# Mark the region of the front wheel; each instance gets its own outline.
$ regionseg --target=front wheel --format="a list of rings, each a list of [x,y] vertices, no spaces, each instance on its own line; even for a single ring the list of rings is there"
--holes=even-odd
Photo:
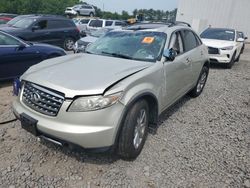
[[[118,148],[118,154],[124,159],[128,160],[135,159],[140,153],[144,145],[147,135],[148,131],[149,117],[149,109],[148,104],[145,100],[141,100],[137,102],[136,102],[128,112],[125,118],[119,139]]]
[[[209,68],[205,66],[204,66],[201,71],[198,81],[195,87],[190,91],[189,95],[192,97],[198,97],[202,92],[205,86],[207,79],[209,71]]]
[[[235,62],[236,52],[235,52],[232,57],[230,62],[227,64],[226,63],[226,68],[229,69],[231,69]]]
[[[89,16],[92,17],[94,17],[94,13],[92,11]]]
[[[64,42],[63,46],[65,50],[69,51],[73,50],[74,45],[75,41],[73,38],[66,38],[64,41]]]

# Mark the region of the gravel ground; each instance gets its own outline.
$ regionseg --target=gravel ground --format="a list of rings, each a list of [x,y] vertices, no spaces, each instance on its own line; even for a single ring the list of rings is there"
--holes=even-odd
[[[107,154],[97,154],[71,150],[43,141],[39,141],[33,136],[21,129],[19,121],[0,126],[0,187],[151,187],[250,187],[250,60],[250,45],[241,59],[231,70],[224,69],[219,66],[213,66],[204,92],[199,98],[193,99],[185,97],[177,104],[162,115],[156,134],[150,134],[141,155],[134,161],[128,162]],[[0,86],[0,121],[13,118],[10,106],[13,99],[10,84],[6,83]]]

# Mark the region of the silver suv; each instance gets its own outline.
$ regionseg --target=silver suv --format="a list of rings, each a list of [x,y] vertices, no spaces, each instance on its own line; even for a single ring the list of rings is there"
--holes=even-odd
[[[57,143],[68,143],[75,144],[84,148],[116,148],[117,153],[124,159],[134,159],[140,154],[148,133],[149,126],[155,126],[160,114],[187,93],[194,97],[199,96],[204,88],[209,73],[209,60],[207,48],[203,44],[198,35],[189,27],[179,24],[161,25],[161,27],[152,29],[129,28],[109,32],[87,48],[86,53],[66,56],[48,60],[32,67],[21,77],[21,88],[18,99],[13,103],[14,113],[21,121],[22,127],[33,134]]]
[[[65,14],[72,15],[81,15],[88,16],[92,17],[95,16],[95,8],[91,5],[85,4],[81,4],[83,5],[76,5],[73,7],[67,7],[65,11]]]

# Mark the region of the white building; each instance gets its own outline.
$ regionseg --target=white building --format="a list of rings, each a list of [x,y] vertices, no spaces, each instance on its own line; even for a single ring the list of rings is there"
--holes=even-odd
[[[245,33],[250,38],[250,0],[179,0],[178,6],[177,17],[176,21],[184,21],[190,23],[195,30],[200,33],[201,32],[210,25],[212,26],[210,27],[234,28]]]

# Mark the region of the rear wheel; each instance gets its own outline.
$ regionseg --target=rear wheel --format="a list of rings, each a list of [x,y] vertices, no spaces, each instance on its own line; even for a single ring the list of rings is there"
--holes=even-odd
[[[75,41],[73,38],[66,38],[64,41],[64,42],[63,46],[65,50],[69,50],[67,51],[73,50],[74,45]]]
[[[119,139],[118,148],[118,154],[124,159],[130,160],[131,159],[135,159],[140,153],[144,145],[147,135],[148,131],[149,117],[149,109],[148,104],[145,100],[141,100],[137,102],[136,102],[128,112],[125,118],[125,119],[121,132]]]
[[[198,97],[202,92],[205,86],[207,79],[209,71],[209,68],[206,66],[204,66],[201,71],[198,81],[195,87],[190,91],[189,95],[192,97]]]

